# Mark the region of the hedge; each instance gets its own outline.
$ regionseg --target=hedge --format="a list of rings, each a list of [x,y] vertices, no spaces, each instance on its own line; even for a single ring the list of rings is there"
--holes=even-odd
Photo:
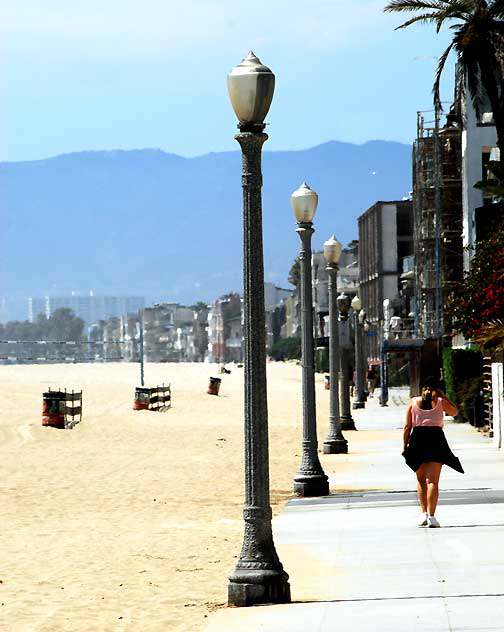
[[[468,421],[476,426],[481,418],[482,410],[482,400],[481,391],[483,383],[483,358],[481,352],[476,350],[447,348],[443,350],[443,370],[446,394],[459,408],[458,421]]]

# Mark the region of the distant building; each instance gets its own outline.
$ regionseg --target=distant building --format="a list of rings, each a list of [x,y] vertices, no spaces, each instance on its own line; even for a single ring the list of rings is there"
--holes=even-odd
[[[208,315],[208,348],[207,361],[215,363],[238,362],[242,362],[242,313],[241,298],[239,294],[235,293],[231,293],[222,296],[214,301],[211,306]]]
[[[498,216],[502,218],[502,203],[498,202],[474,187],[476,182],[486,179],[488,175],[488,160],[502,160],[496,147],[497,135],[489,100],[484,103],[478,118],[476,114],[467,89],[464,94],[460,94],[461,110],[462,136],[461,140],[462,150],[462,183],[463,229],[464,263],[464,269],[469,271],[471,258],[474,253],[469,247],[474,248],[477,241],[486,238]]]
[[[194,356],[193,361],[200,362],[204,362],[205,360],[208,348],[208,321],[209,307],[201,304],[194,309],[193,333],[194,345]]]
[[[101,320],[88,327],[88,339],[97,359],[122,360],[129,362],[136,362],[140,361],[141,341],[141,328],[143,324],[143,337],[144,359],[149,362],[203,362],[207,346],[206,317],[209,309],[201,303],[197,308],[183,306],[176,303],[160,303],[134,313],[124,314],[119,318],[113,317],[106,320]]]
[[[70,308],[75,315],[83,319],[88,325],[99,321],[121,316],[125,314],[137,312],[145,307],[145,298],[138,296],[97,296],[91,295],[83,296],[75,295],[54,297],[48,296],[41,298],[32,297],[28,298],[28,320],[33,323],[39,314],[45,315],[48,319],[57,308]]]
[[[358,218],[360,259],[359,263],[360,275],[359,295],[370,326],[366,336],[368,361],[376,361],[380,356],[380,343],[384,318],[384,300],[388,299],[393,312],[390,316],[401,316],[405,318],[405,325],[408,329],[413,321],[407,321],[407,315],[400,299],[400,276],[403,270],[403,258],[413,255],[413,211],[411,199],[399,201],[378,201]]]
[[[271,350],[273,344],[279,340],[282,336],[282,329],[286,321],[287,308],[286,307],[287,301],[291,300],[293,294],[293,290],[278,287],[271,283],[267,282],[264,284],[265,296],[265,312],[266,334],[266,347],[267,351]]]
[[[274,308],[281,304],[283,300],[289,298],[292,294],[292,289],[281,288],[269,282],[264,283],[265,309]]]
[[[138,362],[140,358],[140,323],[139,312],[121,315],[121,334],[123,342],[123,357],[126,362]]]
[[[144,360],[150,362],[174,362],[186,360],[185,355],[182,349],[182,340],[188,336],[188,330],[192,328],[194,316],[192,309],[175,303],[162,303],[143,309],[144,347]]]
[[[103,348],[103,358],[108,361],[118,361],[123,359],[123,344],[124,339],[121,325],[122,325],[121,319],[117,317],[111,317],[105,323],[103,329],[103,339],[104,343]]]

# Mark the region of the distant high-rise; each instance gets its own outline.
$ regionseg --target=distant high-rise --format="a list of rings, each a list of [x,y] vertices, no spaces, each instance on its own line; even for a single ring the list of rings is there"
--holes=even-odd
[[[57,308],[70,308],[75,315],[83,319],[87,325],[98,321],[120,316],[129,313],[135,313],[145,307],[145,298],[138,296],[95,296],[91,294],[89,296],[75,295],[54,297],[48,296],[41,298],[28,297],[28,321],[33,322],[40,313],[49,318]]]

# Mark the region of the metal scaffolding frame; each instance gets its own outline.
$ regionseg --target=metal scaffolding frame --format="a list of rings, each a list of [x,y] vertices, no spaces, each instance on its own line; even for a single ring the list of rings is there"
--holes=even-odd
[[[441,128],[440,123],[440,110],[417,113],[417,135],[413,151],[413,190],[416,304],[415,328],[421,338],[434,338],[440,340],[447,334],[451,334],[451,325],[446,307],[454,286],[462,277],[462,189],[461,166],[461,127],[454,123],[454,117]]]

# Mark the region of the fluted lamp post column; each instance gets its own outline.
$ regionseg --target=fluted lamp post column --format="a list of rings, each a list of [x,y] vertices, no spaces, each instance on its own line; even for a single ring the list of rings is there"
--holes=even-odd
[[[311,238],[314,231],[312,221],[315,214],[318,202],[318,195],[304,182],[291,196],[291,203],[297,223],[297,232],[301,241],[300,255],[301,297],[302,361],[302,386],[303,420],[302,459],[301,467],[294,477],[294,492],[302,496],[323,496],[329,494],[329,487],[328,478],[325,474],[319,461],[316,422],[316,417],[314,351],[312,283],[311,264]]]
[[[228,592],[228,605],[247,606],[263,603],[285,603],[290,601],[290,588],[287,574],[283,569],[274,546],[272,534],[269,483],[268,426],[266,369],[263,244],[262,233],[262,206],[261,189],[262,185],[261,154],[262,146],[268,137],[264,132],[264,120],[268,112],[274,92],[275,76],[251,51],[228,75],[228,90],[232,106],[238,119],[239,132],[235,137],[242,150],[244,273],[243,303],[244,317],[244,390],[245,476],[244,539],[240,555],[235,568],[229,577]]]
[[[349,314],[351,300],[347,294],[343,293],[337,297],[337,304],[339,313],[340,341],[340,378],[339,382],[340,390],[340,400],[341,426],[343,430],[356,430],[355,423],[351,414],[350,389],[350,377],[349,373],[350,365],[349,359],[352,348],[351,339],[351,334]]]
[[[360,298],[356,295],[352,300],[351,305],[354,316],[355,359],[355,400],[352,406],[353,409],[360,409],[365,407],[365,401],[363,377],[362,362],[362,325],[359,319],[359,315],[362,305]]]
[[[324,254],[327,263],[326,268],[328,275],[329,326],[330,330],[329,344],[330,401],[328,434],[323,444],[323,454],[329,454],[348,453],[348,443],[342,434],[341,427],[339,396],[339,367],[340,363],[339,352],[339,338],[337,296],[337,281],[338,265],[342,250],[342,246],[333,235],[323,246]]]
[[[361,337],[361,376],[363,391],[364,393],[363,398],[364,402],[367,402],[368,393],[367,392],[367,371],[368,367],[367,340],[367,332],[369,329],[366,318],[366,313],[364,309],[361,309],[358,315],[358,319],[360,327]]]

